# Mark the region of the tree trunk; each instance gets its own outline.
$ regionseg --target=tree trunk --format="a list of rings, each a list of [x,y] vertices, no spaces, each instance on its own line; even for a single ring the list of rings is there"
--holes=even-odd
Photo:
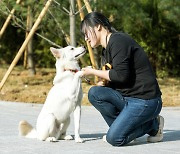
[[[70,18],[70,45],[75,46],[76,46],[76,42],[75,27],[75,0],[70,0],[70,16],[69,14]]]
[[[27,46],[27,56],[28,64],[29,74],[31,75],[35,75],[36,73],[34,62],[33,57],[33,36],[29,41],[28,45]],[[33,23],[33,16],[31,11],[31,7],[29,6],[28,7],[27,23],[27,31],[29,32],[32,27]]]

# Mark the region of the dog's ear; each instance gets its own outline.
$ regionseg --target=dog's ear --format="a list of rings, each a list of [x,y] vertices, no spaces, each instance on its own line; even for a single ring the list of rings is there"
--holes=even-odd
[[[60,50],[52,47],[50,47],[50,50],[55,58],[60,58]]]

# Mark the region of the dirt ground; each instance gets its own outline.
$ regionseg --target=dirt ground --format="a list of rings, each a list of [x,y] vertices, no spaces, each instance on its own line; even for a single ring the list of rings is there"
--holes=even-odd
[[[29,75],[29,72],[22,67],[15,67],[15,68],[10,75],[4,86],[0,92],[0,100],[19,102],[41,103],[44,103],[46,97],[52,85],[52,82],[55,75],[55,69],[41,68],[36,69],[37,74],[34,76]],[[163,106],[180,106],[180,78],[167,78],[165,79],[158,79],[160,86],[162,92]],[[82,105],[90,105],[89,100],[88,102],[87,95],[88,91],[91,86],[89,85],[83,80],[82,86],[83,88],[84,95],[82,103]],[[8,68],[6,67],[1,67],[0,70],[0,79],[1,81]]]

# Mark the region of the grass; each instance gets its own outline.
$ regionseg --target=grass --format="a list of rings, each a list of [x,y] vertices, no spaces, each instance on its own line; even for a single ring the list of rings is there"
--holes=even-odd
[[[36,69],[37,73],[35,76],[30,76],[28,70],[23,69],[23,68],[18,66],[14,68],[14,69],[10,75],[4,86],[0,92],[0,100],[19,102],[42,103],[44,103],[45,100],[48,93],[48,92],[52,86],[52,82],[55,75],[55,69],[43,68],[38,68]],[[162,92],[163,106],[180,106],[180,79],[178,78],[168,78],[164,79],[158,79],[160,86]],[[84,95],[82,105],[90,105],[89,100],[88,102],[87,96],[88,90],[92,86],[88,85],[84,80],[82,84]],[[8,68],[6,65],[5,67],[1,68],[0,69],[0,80],[2,79]]]

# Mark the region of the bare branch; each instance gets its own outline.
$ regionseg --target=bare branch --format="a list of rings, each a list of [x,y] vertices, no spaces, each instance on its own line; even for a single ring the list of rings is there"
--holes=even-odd
[[[61,7],[63,11],[69,15],[70,13],[71,12],[64,7]],[[52,1],[57,4],[59,6],[61,6],[61,4],[55,0]]]

